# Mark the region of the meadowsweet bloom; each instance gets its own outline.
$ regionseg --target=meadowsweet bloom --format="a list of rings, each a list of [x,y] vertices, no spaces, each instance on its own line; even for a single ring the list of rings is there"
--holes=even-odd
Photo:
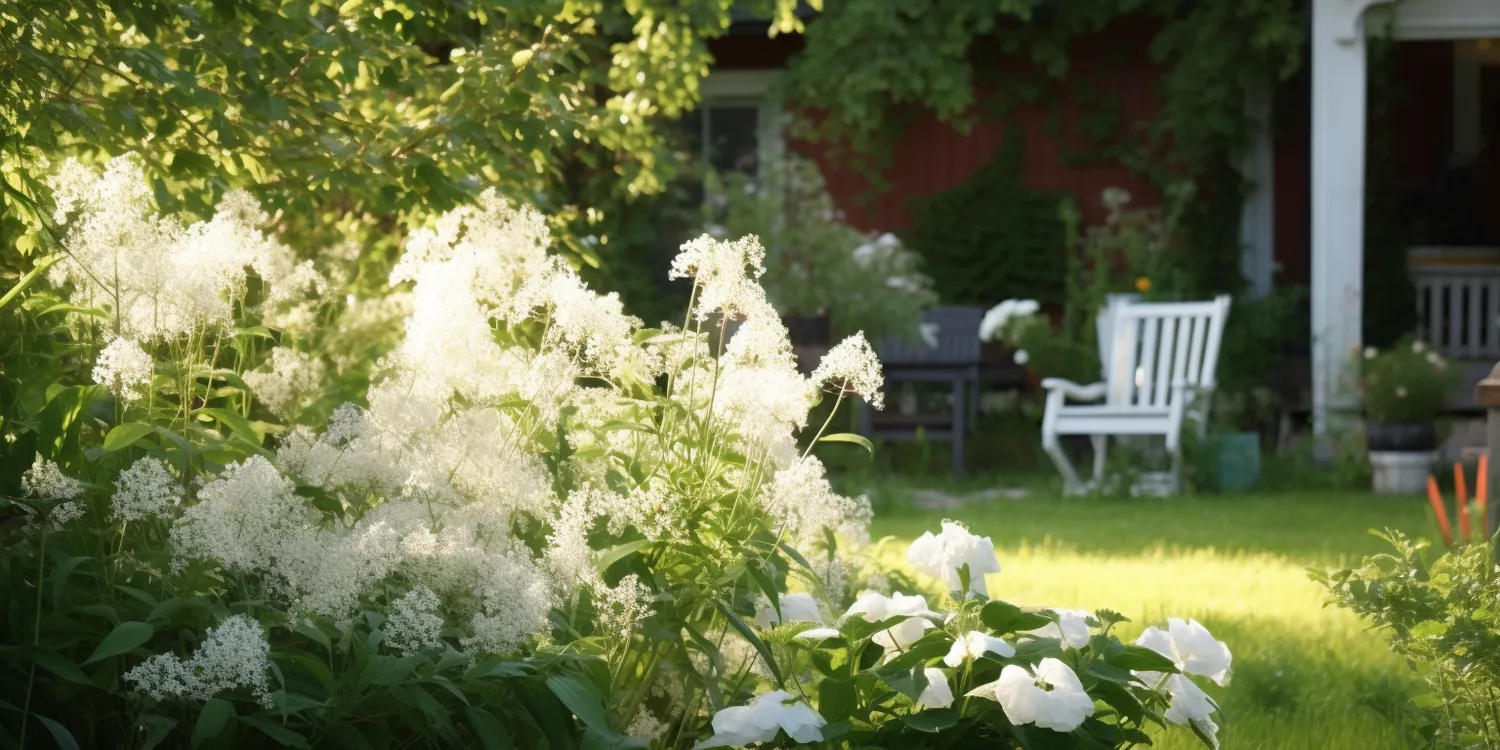
[[[63,474],[59,466],[54,462],[37,455],[30,469],[23,473],[21,480],[21,487],[29,496],[41,499],[71,499],[77,497],[83,490],[82,483]]]
[[[951,668],[957,668],[966,661],[976,659],[987,654],[993,654],[1003,658],[1013,657],[1017,651],[1005,640],[980,631],[970,631],[956,639],[948,654],[944,658],[944,663]]]
[[[92,371],[93,380],[98,384],[103,385],[119,398],[127,402],[136,401],[144,395],[141,386],[149,386],[154,370],[154,360],[139,344],[125,337],[117,337],[101,350]]]
[[[927,685],[914,704],[919,708],[945,708],[951,705],[954,699],[951,687],[946,676],[940,668],[924,668],[924,674],[927,681]]]
[[[1060,640],[1065,648],[1081,649],[1090,642],[1090,632],[1088,622],[1090,615],[1086,610],[1050,609],[1057,618],[1056,622],[1034,630],[1024,632],[1023,634],[1039,638],[1051,638]]]
[[[998,682],[975,689],[969,694],[981,697],[991,697],[999,702],[1008,720],[1015,725],[1033,724],[1039,727],[1061,732],[1070,732],[1079,727],[1085,719],[1095,713],[1094,701],[1084,690],[1077,676],[1069,666],[1058,659],[1049,657],[1041,660],[1033,671],[1019,665],[1008,665],[1002,671]]]
[[[317,392],[324,378],[324,364],[317,357],[285,347],[277,347],[272,350],[269,360],[259,369],[244,373],[244,381],[277,417],[288,419],[296,402]]]
[[[866,592],[846,612],[845,617],[860,616],[868,622],[877,623],[896,617],[905,617],[901,621],[874,636],[871,640],[891,652],[904,650],[924,635],[934,625],[926,618],[938,616],[929,609],[924,597],[919,595],[911,596],[895,593],[890,597],[874,592]]]
[[[783,594],[779,597],[780,616],[767,598],[763,598],[753,619],[754,624],[766,631],[780,622],[812,622],[821,624],[823,620],[818,602],[811,594],[798,592]]]
[[[1040,308],[1036,300],[1024,299],[1007,299],[990,308],[982,318],[979,333],[982,341],[995,341],[1001,338],[1012,320],[1028,317],[1036,314]]]
[[[639,708],[638,712],[626,728],[625,733],[633,738],[650,742],[661,736],[670,728],[668,724],[662,722],[645,706]]]
[[[672,263],[669,278],[693,278],[698,288],[694,314],[701,321],[718,312],[734,318],[742,317],[765,304],[765,293],[756,281],[764,271],[765,250],[756,236],[748,235],[737,240],[717,240],[706,234],[682,245]]]
[[[396,601],[384,625],[384,641],[403,656],[427,650],[442,648],[441,632],[444,622],[442,616],[437,613],[440,603],[436,595],[425,587],[418,585]]]
[[[601,630],[626,638],[639,622],[650,615],[652,590],[645,584],[641,582],[635,573],[624,576],[614,587],[600,585],[596,587],[600,595],[597,604]]]
[[[836,345],[824,356],[811,376],[811,381],[841,395],[855,394],[865,399],[875,408],[883,408],[883,372],[878,358],[862,332],[858,332]]]
[[[867,497],[850,498],[834,492],[827,479],[823,465],[816,457],[810,456],[776,472],[771,482],[762,487],[759,497],[760,504],[778,528],[786,531],[789,536],[801,542],[821,540],[825,530],[835,531],[852,547],[860,547],[868,542],[868,525],[873,515]]]
[[[164,516],[173,508],[180,504],[184,496],[183,487],[169,471],[166,465],[158,459],[147,457],[138,460],[130,466],[121,471],[116,481],[116,490],[112,498],[113,514],[120,520],[131,521]]]
[[[1167,631],[1149,626],[1137,640],[1136,644],[1150,649],[1170,659],[1182,672],[1207,677],[1222,686],[1228,683],[1231,672],[1232,654],[1224,642],[1216,640],[1208,630],[1194,619],[1169,618]]]
[[[47,526],[50,531],[59,531],[68,523],[82,517],[86,511],[82,502],[74,500],[61,503],[51,508],[47,516]]]
[[[170,653],[155,655],[125,674],[125,679],[155,700],[181,699],[203,701],[226,691],[243,688],[255,695],[263,705],[269,706],[269,683],[266,675],[269,649],[265,633],[258,622],[244,615],[235,615],[207,632],[205,639],[187,660]]]
[[[714,715],[712,721],[714,734],[709,738],[696,744],[694,750],[716,747],[743,747],[752,743],[769,742],[775,739],[779,731],[784,731],[797,743],[812,743],[822,739],[821,729],[826,723],[823,717],[805,703],[794,700],[794,696],[781,689],[758,695],[750,705],[725,708]]]
[[[940,534],[925,533],[911,544],[907,553],[907,559],[920,573],[942,580],[950,590],[957,590],[961,584],[958,570],[967,564],[969,571],[969,587],[971,592],[988,596],[985,574],[1002,572],[996,557],[991,539],[972,534],[961,523],[943,520]]]
[[[175,564],[180,566],[190,559],[216,559],[231,570],[270,571],[283,551],[308,524],[308,511],[301,498],[294,494],[294,484],[283,477],[269,461],[257,455],[231,465],[216,479],[204,485],[198,492],[199,503],[187,508],[171,530]]]

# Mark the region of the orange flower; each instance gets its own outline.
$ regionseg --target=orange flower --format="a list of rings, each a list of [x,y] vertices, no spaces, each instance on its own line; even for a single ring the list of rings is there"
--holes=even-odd
[[[1149,291],[1151,287],[1151,282],[1149,278],[1144,276],[1136,279],[1135,284],[1136,289],[1141,293],[1145,293]]]

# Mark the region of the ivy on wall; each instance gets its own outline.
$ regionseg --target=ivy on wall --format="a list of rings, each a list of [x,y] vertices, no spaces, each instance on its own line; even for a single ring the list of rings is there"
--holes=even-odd
[[[847,150],[876,186],[892,145],[916,113],[929,112],[963,132],[984,116],[1005,119],[1017,102],[1040,102],[1055,107],[1060,95],[1085,101],[1086,84],[1076,80],[1069,64],[1083,36],[1130,18],[1158,23],[1148,51],[1153,61],[1164,66],[1159,86],[1162,104],[1149,122],[1125,122],[1114,99],[1102,98],[1071,126],[1096,146],[1072,157],[1119,162],[1163,187],[1181,179],[1195,180],[1204,199],[1196,201],[1183,221],[1190,235],[1181,258],[1183,270],[1200,294],[1240,289],[1238,229],[1244,184],[1236,168],[1254,141],[1260,124],[1246,117],[1246,102],[1293,74],[1301,64],[1306,19],[1296,0],[1242,0],[1238,2],[1194,2],[1183,0],[876,0],[832,5],[807,30],[807,47],[791,60],[783,94],[818,110],[820,118],[798,124],[798,136]],[[1008,75],[975,53],[980,49],[999,49],[1011,62],[1023,61],[1035,69],[1035,75]],[[1049,129],[1062,145],[1060,123]]]
[[[1057,304],[1064,302],[1067,271],[1065,227],[1058,211],[1065,194],[1028,188],[1021,182],[1026,165],[1022,138],[1012,130],[994,161],[979,170],[969,182],[920,201],[915,214],[918,218],[907,234],[907,242],[924,256],[926,273],[933,279],[937,293],[946,303],[987,306],[1006,298],[1030,298]]]

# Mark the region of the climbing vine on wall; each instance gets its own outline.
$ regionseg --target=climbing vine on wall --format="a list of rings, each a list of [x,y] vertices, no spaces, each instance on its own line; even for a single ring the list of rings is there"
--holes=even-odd
[[[929,112],[963,132],[983,117],[1006,117],[1013,103],[1055,100],[1075,86],[1069,62],[1083,36],[1127,19],[1147,19],[1159,24],[1150,44],[1150,57],[1164,68],[1159,82],[1160,108],[1149,122],[1123,122],[1110,98],[1102,98],[1071,125],[1095,145],[1090,156],[1119,162],[1161,185],[1186,178],[1196,180],[1205,199],[1196,202],[1184,222],[1192,236],[1181,261],[1201,292],[1231,290],[1239,286],[1237,230],[1243,184],[1235,167],[1253,143],[1260,124],[1245,116],[1247,102],[1300,68],[1306,20],[1296,0],[1241,0],[1237,2],[1192,2],[1184,0],[910,0],[832,4],[807,30],[806,49],[793,59],[785,84],[788,97],[815,107],[821,116],[801,124],[798,135],[848,150],[869,176],[878,176],[892,144],[915,113]],[[975,53],[980,48],[1002,50],[1008,60],[1028,62],[1036,75],[1004,75]]]

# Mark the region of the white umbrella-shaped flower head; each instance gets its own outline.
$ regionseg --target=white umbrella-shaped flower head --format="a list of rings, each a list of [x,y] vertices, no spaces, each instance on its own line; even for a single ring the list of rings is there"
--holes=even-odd
[[[923,636],[924,632],[933,626],[926,616],[938,616],[929,609],[923,596],[908,596],[898,593],[889,598],[875,592],[867,592],[858,599],[846,613],[846,617],[859,616],[871,623],[877,623],[893,617],[905,616],[906,619],[875,635],[871,641],[888,650],[904,650]]]
[[[975,593],[988,595],[984,574],[1001,572],[991,539],[974,535],[960,523],[943,520],[941,532],[937,536],[928,531],[912,543],[907,552],[907,560],[921,573],[942,580],[951,591],[960,588],[959,569],[965,565],[969,568],[969,590]]]
[[[1170,659],[1182,672],[1207,677],[1222,686],[1228,683],[1231,675],[1232,657],[1230,650],[1224,642],[1216,640],[1204,626],[1192,619],[1169,618],[1167,631],[1163,631],[1155,627],[1148,627],[1137,640],[1136,644],[1150,649]]]
[[[1028,724],[1061,732],[1071,732],[1096,711],[1093,700],[1084,690],[1076,674],[1062,661],[1049,657],[1038,663],[1034,672],[1017,665],[1009,665],[1002,670],[999,680],[993,684],[993,694],[1011,723],[1018,726]],[[988,691],[989,685],[976,692],[981,695]]]
[[[945,674],[938,668],[925,668],[924,672],[927,682],[927,686],[916,701],[916,706],[920,708],[946,708],[953,703],[954,697],[949,683]]]
[[[1003,658],[1013,657],[1016,653],[1014,647],[1004,640],[980,631],[970,631],[955,641],[949,652],[944,658],[944,662],[947,666],[956,668],[968,660],[976,659],[986,654],[994,654]]]
[[[758,607],[753,621],[756,626],[766,631],[780,622],[808,622],[823,623],[821,612],[817,601],[810,593],[785,593],[779,597],[780,617],[768,599],[762,599]]]
[[[1084,610],[1072,610],[1054,608],[1050,610],[1057,616],[1058,621],[1037,629],[1022,633],[1038,638],[1053,638],[1059,640],[1067,648],[1080,649],[1090,642],[1090,632],[1088,622],[1089,613]]]
[[[779,731],[784,731],[797,743],[809,743],[822,740],[821,728],[826,722],[820,715],[805,703],[799,701],[791,702],[794,696],[781,689],[758,695],[750,705],[726,708],[715,714],[712,720],[714,734],[708,739],[695,744],[694,750],[717,747],[743,747],[752,743],[773,741]]]

